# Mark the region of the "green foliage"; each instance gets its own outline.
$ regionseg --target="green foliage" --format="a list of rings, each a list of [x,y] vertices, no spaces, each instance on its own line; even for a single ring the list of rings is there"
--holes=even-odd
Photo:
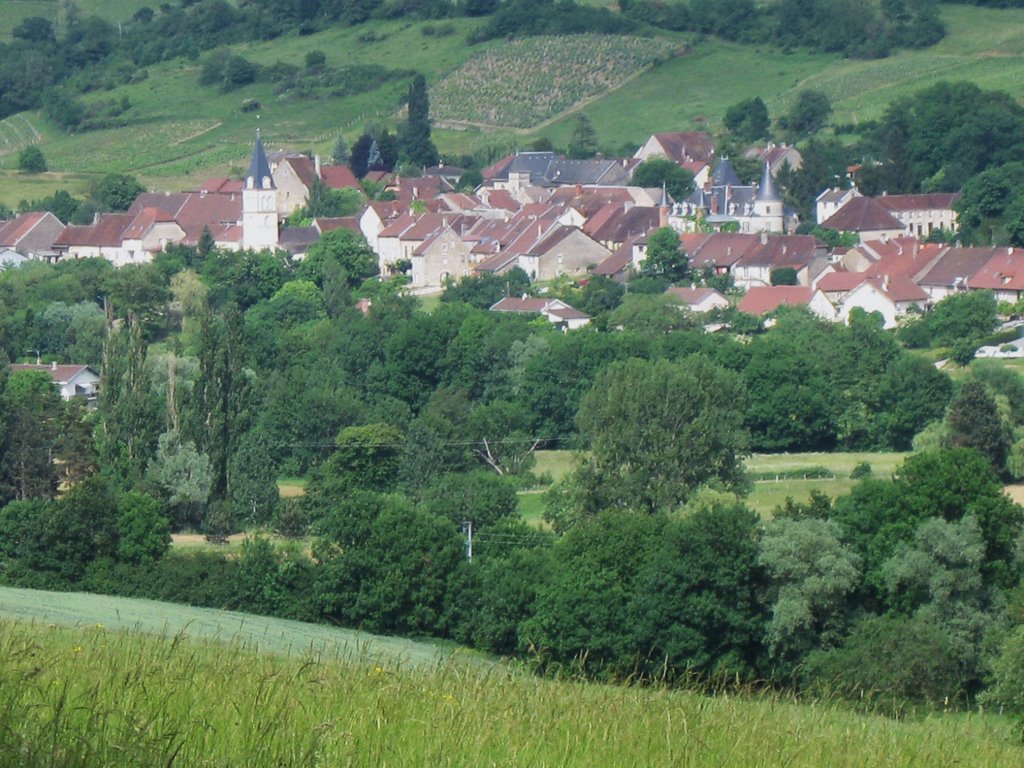
[[[463,555],[463,547],[456,528],[450,521],[412,508],[403,498],[384,498],[377,514],[364,518],[360,528],[340,527],[329,517],[322,525],[322,529],[344,531],[342,539],[327,535],[314,545],[314,557],[322,563],[316,577],[316,595],[322,611],[349,624],[378,632],[409,633],[443,633],[445,629],[445,603],[451,579]]]
[[[157,500],[143,493],[130,492],[123,495],[117,502],[117,525],[118,541],[116,553],[117,560],[121,562],[136,565],[159,560],[165,555],[171,543],[170,520],[165,517]]]
[[[771,285],[778,285],[793,286],[799,284],[797,272],[794,268],[782,267],[771,270],[770,277],[770,281]]]
[[[699,356],[682,363],[632,360],[611,364],[595,378],[593,387],[581,401],[577,421],[592,449],[586,468],[577,474],[576,481],[593,500],[583,505],[583,514],[614,507],[650,511],[672,509],[685,501],[696,488],[706,483],[719,483],[730,489],[743,487],[742,456],[746,449],[746,435],[742,423],[745,395],[740,378]]]
[[[530,287],[529,277],[520,267],[513,267],[510,271],[502,275],[490,274],[466,277],[457,282],[452,281],[446,284],[444,292],[441,297],[441,302],[464,302],[480,309],[488,309],[504,297],[524,294]]]
[[[986,457],[997,471],[1001,471],[1005,465],[1010,446],[1010,434],[1001,417],[994,399],[981,382],[967,381],[962,386],[959,393],[950,404],[946,419],[949,431],[948,436],[949,444],[954,447],[973,448]]]
[[[653,158],[639,164],[633,172],[632,183],[637,186],[651,188],[660,188],[664,186],[665,190],[675,200],[682,200],[690,195],[694,187],[693,174],[670,160],[663,158]]]
[[[778,125],[788,133],[793,140],[807,137],[819,132],[826,123],[833,110],[831,102],[827,94],[817,90],[807,89],[798,92],[797,97],[785,115],[781,116],[778,120]]]
[[[60,397],[49,374],[43,371],[29,370],[14,373],[5,379],[0,406],[5,418],[4,428],[5,450],[0,461],[0,480],[4,498],[23,500],[34,498],[50,499],[55,495],[57,488],[57,473],[53,460],[58,438],[59,416],[62,406]]]
[[[761,97],[753,97],[737,103],[727,109],[724,116],[723,124],[738,141],[750,143],[768,138],[769,134],[770,120],[767,107]]]
[[[164,501],[171,513],[174,525],[178,528],[199,524],[203,517],[213,481],[213,474],[208,455],[198,452],[193,441],[183,441],[177,432],[168,432],[160,435],[156,452],[147,469],[147,480]]]
[[[379,271],[376,254],[370,249],[365,240],[360,234],[342,228],[326,232],[310,248],[298,274],[313,280],[322,286],[327,262],[333,262],[344,271],[347,285],[351,288],[355,288],[368,278],[377,275]]]
[[[401,155],[416,167],[425,167],[437,165],[439,153],[431,140],[431,127],[429,101],[425,77],[421,74],[417,74],[409,87],[407,102],[408,113],[406,121],[399,129],[398,140]]]
[[[125,174],[110,173],[106,175],[97,182],[93,191],[93,196],[105,210],[118,211],[126,211],[140,194],[147,190],[133,177]]]
[[[580,113],[575,117],[572,131],[567,150],[568,157],[572,159],[588,159],[594,157],[598,148],[597,134],[589,118],[584,114]]]
[[[741,505],[712,505],[666,525],[662,542],[642,568],[632,611],[639,617],[636,647],[649,650],[644,669],[650,674],[696,674],[716,680],[750,676],[763,664],[763,636],[766,616],[759,594],[761,574],[758,564],[759,517]]]
[[[312,518],[316,519],[328,513],[331,505],[352,491],[357,489],[385,492],[395,488],[400,457],[404,440],[401,431],[387,424],[371,424],[364,426],[345,427],[337,436],[335,448],[327,459],[312,474],[303,502]]]
[[[768,646],[773,656],[781,663],[793,663],[815,648],[833,646],[841,638],[846,628],[852,606],[852,597],[859,584],[861,560],[853,549],[842,542],[842,529],[832,521],[813,518],[793,519],[783,517],[766,524],[759,559],[770,581],[771,620],[767,629]]]
[[[609,9],[579,5],[574,2],[557,3],[552,0],[513,0],[500,5],[484,26],[480,28],[470,37],[469,42],[476,43],[496,38],[544,35],[554,29],[566,34],[597,33],[606,34],[629,32],[636,26],[633,22],[613,13]]]
[[[825,693],[842,695],[860,708],[895,716],[907,711],[909,703],[925,703],[935,707],[946,706],[962,692],[958,663],[950,648],[950,640],[945,630],[923,619],[892,616],[869,616],[857,623],[840,647],[812,653],[808,656],[802,676],[805,683]]]
[[[511,518],[517,514],[517,502],[516,489],[512,482],[493,473],[478,470],[470,473],[443,475],[422,492],[420,504],[422,509],[435,516],[447,518],[457,526],[467,521],[472,522],[475,533],[492,527],[503,520]]]
[[[641,267],[645,274],[666,279],[673,283],[682,282],[688,279],[690,271],[688,258],[681,246],[678,233],[670,227],[665,226],[654,230],[647,235],[647,255]]]
[[[48,170],[47,163],[42,151],[37,145],[29,145],[20,152],[18,156],[18,169],[24,173],[36,174],[44,172]]]

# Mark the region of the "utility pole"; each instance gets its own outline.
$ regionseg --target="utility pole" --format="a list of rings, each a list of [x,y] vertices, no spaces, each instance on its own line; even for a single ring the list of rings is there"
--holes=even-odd
[[[464,521],[462,524],[462,531],[466,538],[466,543],[465,547],[466,557],[467,561],[472,561],[473,552],[472,521]]]

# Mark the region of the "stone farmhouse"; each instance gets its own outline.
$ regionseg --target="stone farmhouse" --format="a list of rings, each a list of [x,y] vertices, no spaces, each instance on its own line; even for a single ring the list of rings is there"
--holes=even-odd
[[[0,224],[0,251],[6,251],[21,257],[21,259],[11,258],[9,263],[18,263],[22,260],[30,258],[52,260],[56,257],[54,243],[64,230],[66,226],[51,213],[47,211],[24,213],[7,222]]]
[[[956,232],[958,228],[957,214],[953,207],[960,193],[941,193],[898,195],[883,194],[874,198],[865,198],[855,186],[843,189],[835,188],[823,191],[816,200],[816,220],[823,227],[856,234],[864,241],[888,237],[909,236],[924,239],[937,230]]]

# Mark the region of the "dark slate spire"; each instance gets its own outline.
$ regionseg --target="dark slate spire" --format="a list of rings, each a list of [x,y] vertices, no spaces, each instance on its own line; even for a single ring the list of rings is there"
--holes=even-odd
[[[274,189],[274,185],[268,159],[265,152],[259,130],[257,128],[255,145],[253,151],[247,176],[247,187]]]
[[[775,184],[774,179],[770,171],[770,166],[766,161],[763,175],[759,186],[757,200],[760,202],[781,202],[782,199],[777,190]]]
[[[715,167],[712,174],[712,187],[737,186],[743,185],[731,163],[727,157],[721,157]]]

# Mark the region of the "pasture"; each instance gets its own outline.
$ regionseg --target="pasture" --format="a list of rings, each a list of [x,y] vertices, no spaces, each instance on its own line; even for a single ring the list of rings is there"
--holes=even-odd
[[[871,466],[872,475],[877,478],[888,478],[909,454],[897,452],[853,452],[849,453],[804,453],[758,454],[747,457],[746,466],[748,472],[758,477],[751,485],[751,491],[744,502],[761,515],[767,517],[788,498],[801,502],[808,501],[814,489],[834,498],[850,492],[856,481],[850,478],[852,470],[864,461]],[[573,468],[577,451],[538,451],[534,473],[540,476],[547,472],[556,483],[566,476]],[[543,517],[543,495],[534,490],[519,494],[519,509],[524,519],[533,524],[539,524]],[[831,471],[831,476],[803,478],[799,476],[804,469],[811,475],[820,467]],[[778,473],[777,479],[770,476],[774,473]]]
[[[360,657],[331,661],[311,655],[296,659],[261,653],[230,643],[215,643],[171,630],[166,637],[135,631],[124,633],[90,620],[75,628],[21,620],[0,625],[0,761],[25,766],[89,765],[348,766],[643,766],[785,766],[804,768],[891,765],[926,768],[1007,766],[1020,763],[1021,749],[1006,721],[992,716],[934,715],[905,721],[855,714],[824,702],[799,704],[783,696],[725,694],[711,697],[656,687],[599,685],[537,678],[504,666],[455,664],[409,665]],[[163,616],[164,606],[152,605],[154,614]]]

